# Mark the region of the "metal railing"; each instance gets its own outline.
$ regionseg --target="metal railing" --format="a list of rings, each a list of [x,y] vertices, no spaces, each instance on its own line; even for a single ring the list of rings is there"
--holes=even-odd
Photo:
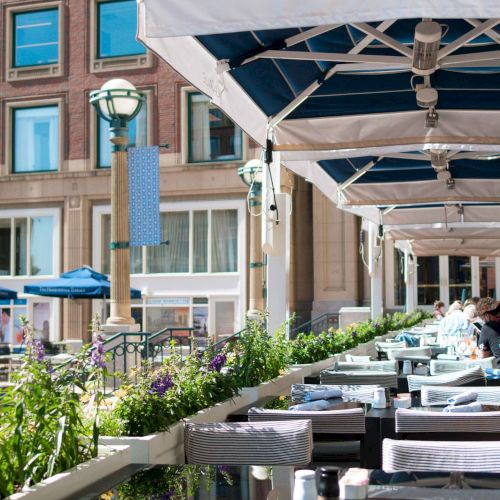
[[[325,313],[320,316],[316,318],[291,329],[290,332],[290,338],[295,339],[298,333],[313,333],[318,336],[323,331],[327,332],[329,328],[337,329],[339,326],[339,313]]]
[[[193,328],[188,328],[177,327],[175,328],[166,328],[149,336],[145,341],[143,360],[150,360],[154,364],[162,364],[164,360],[172,351],[172,349],[177,350],[180,355],[184,357],[192,353],[194,344]]]

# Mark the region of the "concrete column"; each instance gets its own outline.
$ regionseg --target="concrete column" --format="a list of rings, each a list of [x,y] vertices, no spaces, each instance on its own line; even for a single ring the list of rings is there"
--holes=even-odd
[[[91,244],[90,231],[90,209],[88,200],[85,196],[74,195],[66,198],[64,205],[63,271],[68,271],[90,263]],[[91,299],[57,299],[62,301],[63,311],[61,339],[82,339],[86,341],[90,340],[87,327],[91,318]]]
[[[274,230],[273,240],[274,244],[274,250],[279,249],[279,252],[275,252],[267,257],[267,300],[268,322],[268,331],[273,335],[281,324],[289,318],[289,277],[290,255],[290,217],[291,199],[289,194],[285,193],[276,193],[276,199],[279,215],[279,223]]]
[[[111,250],[111,289],[110,316],[105,323],[110,326],[133,325],[136,323],[131,315],[130,286],[130,254],[128,244],[129,240],[128,221],[128,160],[126,151],[112,151],[111,180],[111,242],[118,246]],[[115,136],[111,140],[114,145],[125,146],[128,141],[126,134],[122,136]]]
[[[262,208],[260,200],[256,200],[255,205],[250,208],[252,212],[249,217],[249,237],[250,241],[249,248],[249,309],[246,315],[251,319],[256,319],[260,313],[264,311],[263,284],[263,258],[261,232],[261,218],[256,215]]]
[[[381,242],[378,238],[378,226],[372,222],[369,222],[368,237],[368,262],[371,281],[371,318],[374,319],[383,314],[383,263]]]

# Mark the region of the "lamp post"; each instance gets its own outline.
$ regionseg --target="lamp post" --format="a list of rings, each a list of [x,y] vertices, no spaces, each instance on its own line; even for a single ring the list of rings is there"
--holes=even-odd
[[[104,84],[101,89],[90,93],[90,102],[95,108],[99,116],[110,123],[111,161],[111,270],[110,278],[111,284],[110,316],[106,322],[106,326],[119,329],[129,328],[135,323],[131,313],[130,290],[130,263],[128,217],[128,159],[127,155],[128,133],[127,123],[137,116],[145,99],[144,94],[136,89],[131,83],[123,79],[112,79]]]
[[[262,162],[257,159],[248,161],[243,167],[238,168],[238,173],[243,182],[249,187],[248,202],[250,213],[250,252],[249,275],[249,309],[247,312],[247,319],[252,320],[259,321],[262,317],[264,293],[264,289],[262,277],[262,266],[263,268],[261,245],[261,232],[259,227],[260,219],[259,215],[251,212],[261,205],[262,183]]]

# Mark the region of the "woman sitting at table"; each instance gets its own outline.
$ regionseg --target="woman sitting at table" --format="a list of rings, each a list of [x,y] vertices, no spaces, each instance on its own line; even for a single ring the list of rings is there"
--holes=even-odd
[[[482,358],[488,357],[493,355],[500,364],[500,302],[497,301],[490,297],[488,297],[480,300],[477,307],[478,313],[485,322],[481,329],[478,345],[479,352]]]
[[[434,310],[433,314],[435,319],[438,321],[442,320],[445,314],[445,304],[444,302],[440,300],[436,300],[434,303]]]
[[[462,310],[462,305],[460,301],[455,301],[450,307],[444,318],[441,322],[439,327],[438,338],[439,342],[443,345],[456,344],[463,335],[472,335],[474,331],[473,327],[469,322],[467,317]]]

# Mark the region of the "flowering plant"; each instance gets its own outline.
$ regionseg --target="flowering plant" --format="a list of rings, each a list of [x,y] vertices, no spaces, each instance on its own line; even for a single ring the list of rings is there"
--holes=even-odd
[[[23,330],[26,353],[20,369],[12,376],[13,386],[6,389],[0,400],[0,413],[2,417],[0,424],[0,497],[7,496],[25,486],[29,486],[97,455],[98,427],[97,404],[91,420],[84,419],[84,407],[80,399],[82,395],[93,401],[98,401],[102,394],[104,369],[92,364],[86,351],[82,351],[67,369],[55,371],[45,357],[42,343],[33,337],[33,327],[22,317]],[[88,375],[85,379],[81,376],[85,371]]]
[[[180,355],[176,353],[172,344],[170,354],[161,367],[155,369],[150,363],[144,363],[135,374],[131,374],[130,383],[121,389],[122,396],[113,409],[103,420],[103,433],[110,435],[119,435],[140,436],[155,432],[167,430],[170,425],[203,409],[232,397],[237,391],[235,380],[230,373],[222,369],[226,361],[225,354],[214,354],[210,348],[200,356],[196,354],[190,355],[183,361]]]

